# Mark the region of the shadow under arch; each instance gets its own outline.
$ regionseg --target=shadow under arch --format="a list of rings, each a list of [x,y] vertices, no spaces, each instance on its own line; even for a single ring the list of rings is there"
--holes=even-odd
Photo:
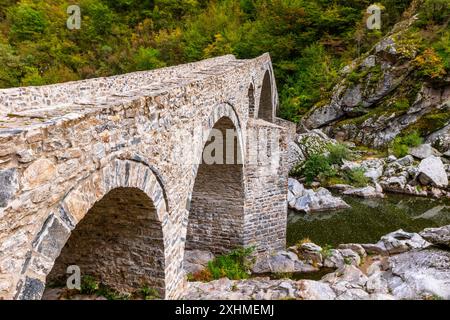
[[[206,250],[218,254],[243,245],[244,208],[245,194],[244,190],[243,167],[244,155],[242,141],[242,134],[238,117],[234,109],[227,104],[215,110],[209,122],[210,129],[204,143],[190,199],[188,222],[187,226],[185,250]]]
[[[134,161],[116,159],[102,169],[93,173],[70,191],[60,205],[47,219],[33,243],[34,248],[29,266],[25,272],[27,279],[33,279],[33,292],[25,285],[19,293],[19,299],[40,299],[47,284],[67,279],[66,269],[68,265],[76,265],[80,267],[82,275],[91,275],[108,286],[120,292],[129,293],[136,291],[145,286],[156,289],[161,299],[166,297],[168,284],[166,271],[165,236],[165,227],[162,222],[167,220],[168,210],[164,196],[163,188],[151,169],[144,164]],[[43,279],[34,279],[36,271],[33,265],[42,260],[47,261],[48,267],[41,271],[45,274]],[[36,284],[42,283],[38,291]]]
[[[264,75],[260,96],[258,111],[258,118],[272,123],[274,122],[274,111],[273,96],[274,96],[272,87],[272,81],[271,76],[269,70],[267,70]]]

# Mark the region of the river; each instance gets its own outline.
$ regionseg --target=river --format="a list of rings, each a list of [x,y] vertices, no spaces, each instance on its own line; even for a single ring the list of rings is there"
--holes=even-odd
[[[345,196],[341,197],[352,207],[349,209],[327,212],[304,214],[293,211],[288,212],[287,242],[288,246],[292,245],[306,238],[319,245],[323,246],[327,245],[334,246],[345,243],[375,243],[384,235],[398,229],[403,229],[409,232],[418,232],[427,227],[436,227],[450,224],[450,199],[435,199],[415,197],[410,197],[402,195],[388,195],[383,199],[363,199]]]

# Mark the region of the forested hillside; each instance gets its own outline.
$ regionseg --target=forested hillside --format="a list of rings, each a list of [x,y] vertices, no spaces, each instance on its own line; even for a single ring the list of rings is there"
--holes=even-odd
[[[379,3],[384,9],[382,15],[382,29],[370,31],[366,27],[367,8],[372,2],[368,0],[121,0],[81,0],[77,1],[55,0],[0,0],[0,87],[8,87],[38,85],[117,74],[178,64],[230,53],[235,54],[239,58],[251,58],[270,51],[274,63],[281,101],[281,116],[296,121],[316,103],[329,98],[331,89],[338,79],[341,68],[370,49],[400,19],[412,1],[408,0],[383,0]],[[433,66],[448,72],[449,65],[448,26],[442,27],[448,14],[448,0],[424,0],[421,9],[421,16],[417,24],[417,30],[428,30],[427,34],[416,32],[423,50],[433,50]],[[81,6],[82,22],[80,30],[69,30],[66,26],[67,15],[66,10],[71,3]],[[426,42],[421,42],[426,35]]]

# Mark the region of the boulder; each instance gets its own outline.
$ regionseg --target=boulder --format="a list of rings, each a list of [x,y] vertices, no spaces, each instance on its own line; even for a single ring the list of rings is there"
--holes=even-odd
[[[367,255],[365,250],[362,245],[358,244],[351,243],[349,244],[340,244],[338,247],[338,249],[350,249],[357,253],[360,257],[364,257]]]
[[[386,158],[386,162],[389,163],[391,163],[397,160],[397,159],[394,155],[390,155]]]
[[[333,273],[327,274],[320,280],[326,283],[330,283],[330,284],[333,289],[340,284],[338,283],[344,284],[348,289],[349,285],[354,288],[362,288],[366,285],[368,278],[360,269],[353,265],[344,265],[339,268]]]
[[[444,188],[448,186],[448,178],[445,169],[444,165],[439,157],[431,156],[421,161],[418,168],[418,173],[417,177],[418,181],[424,185],[431,185]]]
[[[390,291],[397,299],[414,299],[433,298],[450,299],[450,252],[447,251],[429,248],[421,251],[412,251],[400,254],[389,258],[389,262],[392,275],[387,278]]]
[[[361,166],[364,170],[365,171],[364,176],[370,179],[371,179],[372,182],[377,183],[375,182],[382,176],[385,162],[383,159],[369,159],[361,162]]]
[[[184,263],[183,267],[186,274],[192,274],[192,275],[197,273],[205,269],[205,266],[198,264],[188,262],[184,262]]]
[[[294,207],[296,202],[296,199],[294,195],[290,189],[288,192],[288,195],[287,199],[289,207]]]
[[[302,243],[298,249],[298,253],[301,260],[305,261],[310,264],[314,265],[321,266],[323,262],[322,252],[322,248],[319,246],[313,243]]]
[[[323,263],[324,267],[331,268],[339,268],[345,265],[344,257],[340,251],[340,250],[335,249],[331,249],[325,256],[324,261]]]
[[[431,244],[424,240],[418,233],[409,233],[400,229],[382,237],[380,241],[377,243],[381,248],[384,246],[389,254],[396,254],[408,251],[412,249],[422,249],[427,247]]]
[[[273,272],[271,273],[288,273],[309,272],[313,272],[318,270],[318,268],[314,267],[299,260],[298,256],[294,252],[284,251],[279,251],[274,254],[269,256],[262,256],[258,257],[251,271],[256,274]]]
[[[375,244],[361,244],[361,245],[365,250],[368,254],[380,254],[382,255],[387,254],[387,250],[383,243],[379,243]]]
[[[435,245],[437,245],[445,247],[450,248],[450,225],[449,225],[438,228],[428,228],[419,233],[425,240]]]
[[[359,266],[361,262],[361,258],[359,254],[354,251],[350,249],[339,249],[339,250],[342,255],[344,259],[344,263],[347,264],[358,266]]]
[[[197,250],[186,250],[185,253],[184,267],[184,271],[188,274],[194,274],[199,272],[203,270],[207,266],[208,262],[213,260],[214,256],[211,252],[207,251]]]
[[[327,189],[323,188],[319,188],[316,193],[312,190],[308,189],[304,191],[302,197],[297,198],[294,208],[299,211],[302,211],[307,213],[324,211],[329,210],[334,210],[345,209],[350,207],[345,201],[338,197],[334,197]]]
[[[336,298],[336,294],[334,292],[331,288],[329,284],[317,281],[307,280],[301,280],[297,282],[298,294],[299,298],[306,300],[332,300]]]
[[[295,198],[301,197],[303,194],[304,190],[304,186],[300,182],[295,179],[291,178],[289,178],[288,181],[288,190],[292,193]]]
[[[345,191],[342,193],[345,195],[355,196],[365,198],[383,198],[384,196],[385,195],[381,192],[377,191],[377,189],[371,186],[366,186],[368,187],[360,188],[356,188]]]
[[[425,159],[431,156],[437,156],[437,157],[441,156],[441,154],[429,144],[423,144],[419,146],[412,148],[409,149],[409,152],[412,156],[421,160]]]
[[[367,292],[372,293],[380,293],[385,294],[389,293],[388,284],[388,282],[384,276],[385,272],[381,271],[378,271],[369,276],[366,283],[366,288]]]
[[[414,158],[410,155],[408,155],[404,157],[396,160],[397,161],[393,162],[401,166],[409,166],[413,164],[414,162]]]
[[[207,265],[209,261],[211,261],[215,258],[213,254],[209,251],[199,250],[186,250],[185,253],[185,261],[190,263],[203,265],[205,266]]]

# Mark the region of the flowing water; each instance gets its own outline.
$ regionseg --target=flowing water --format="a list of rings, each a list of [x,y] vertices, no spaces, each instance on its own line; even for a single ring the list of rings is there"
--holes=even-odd
[[[363,199],[345,196],[341,197],[352,207],[350,209],[328,212],[306,214],[290,211],[288,215],[287,242],[288,246],[292,245],[303,239],[308,238],[313,242],[322,246],[327,245],[336,246],[343,243],[375,243],[384,235],[393,231],[400,229],[410,232],[418,232],[427,227],[436,227],[450,224],[450,201],[446,199],[434,199],[414,197],[399,195],[389,195],[382,199]]]

